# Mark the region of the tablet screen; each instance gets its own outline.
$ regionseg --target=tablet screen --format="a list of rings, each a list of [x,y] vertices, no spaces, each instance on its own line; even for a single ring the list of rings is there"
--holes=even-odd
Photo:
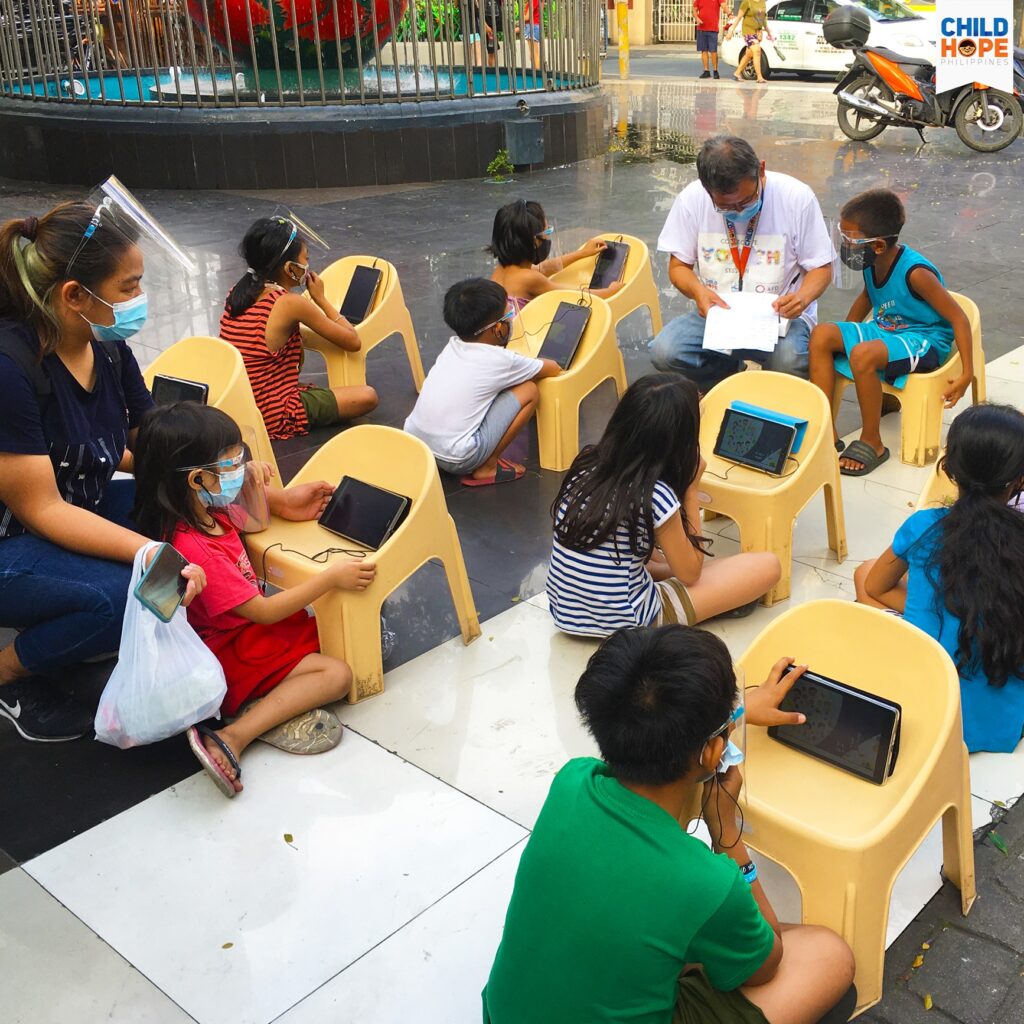
[[[157,404],[170,404],[182,401],[194,401],[206,405],[209,389],[209,385],[202,383],[158,374],[154,376],[151,392],[154,400]]]
[[[319,520],[320,525],[341,536],[373,550],[379,548],[399,524],[409,504],[407,498],[349,477],[343,477]]]
[[[353,276],[339,312],[352,324],[357,324],[366,318],[370,310],[382,274],[380,270],[364,266],[358,266],[355,270]]]
[[[605,288],[621,279],[629,248],[627,244],[619,242],[607,242],[606,247],[598,255],[589,288]]]
[[[552,359],[564,370],[568,369],[578,348],[590,316],[590,308],[572,303],[560,303],[548,328],[539,353],[539,357]]]
[[[781,475],[795,439],[796,430],[794,426],[763,419],[729,408],[725,413],[714,452],[721,457],[776,475]]]
[[[898,712],[879,701],[851,690],[834,681],[807,671],[793,685],[780,706],[782,710],[802,712],[808,720],[802,725],[772,727],[770,735],[787,744],[855,774],[879,783],[885,778]]]

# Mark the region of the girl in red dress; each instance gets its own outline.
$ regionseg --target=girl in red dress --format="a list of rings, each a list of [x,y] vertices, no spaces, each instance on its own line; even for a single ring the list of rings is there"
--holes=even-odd
[[[348,664],[320,653],[316,624],[304,608],[334,587],[363,591],[373,580],[376,569],[371,561],[333,560],[313,580],[265,598],[262,593],[232,515],[245,475],[245,455],[238,426],[222,411],[188,401],[151,409],[141,423],[137,451],[135,520],[141,533],[170,542],[183,556],[205,568],[209,586],[188,608],[188,621],[222,664],[228,689],[220,713],[229,724],[217,730],[201,725],[189,730],[189,742],[199,762],[225,795],[231,797],[242,789],[239,757],[257,737],[294,753],[316,753],[337,745],[342,733],[339,721],[321,706],[344,698],[352,682]],[[305,521],[319,517],[334,488],[327,483],[312,483],[286,489],[266,488],[271,512],[282,518]]]

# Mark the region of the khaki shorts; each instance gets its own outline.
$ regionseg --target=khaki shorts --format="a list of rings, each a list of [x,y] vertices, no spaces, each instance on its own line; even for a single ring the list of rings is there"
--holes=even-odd
[[[720,992],[714,989],[701,970],[693,970],[679,978],[677,1003],[671,1024],[767,1024],[767,1020],[760,1009],[745,998],[739,990]]]
[[[333,425],[340,421],[337,403],[334,393],[329,388],[311,387],[298,393],[305,410],[309,428]]]
[[[696,624],[696,614],[689,595],[684,585],[678,580],[673,578],[656,583],[661,603],[661,610],[656,625],[683,624],[691,627]]]

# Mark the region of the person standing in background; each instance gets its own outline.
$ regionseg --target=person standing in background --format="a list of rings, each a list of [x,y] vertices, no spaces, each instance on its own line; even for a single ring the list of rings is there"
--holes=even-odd
[[[768,29],[766,6],[765,0],[742,0],[735,19],[725,32],[726,38],[731,38],[736,26],[740,24],[746,48],[734,75],[738,82],[742,80],[746,66],[751,63],[759,83],[766,83],[762,73],[761,44],[764,36],[773,41],[773,37]]]
[[[703,62],[703,71],[699,77],[705,79],[712,77],[719,80],[718,62],[718,46],[721,11],[727,0],[693,0],[693,5],[696,27],[696,46]]]

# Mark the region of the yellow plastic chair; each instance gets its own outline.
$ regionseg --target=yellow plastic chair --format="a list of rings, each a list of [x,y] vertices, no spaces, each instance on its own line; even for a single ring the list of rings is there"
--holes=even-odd
[[[883,392],[897,398],[900,404],[901,426],[901,462],[922,467],[936,460],[941,443],[942,414],[944,410],[942,394],[947,387],[947,381],[962,374],[962,361],[954,344],[950,357],[943,366],[929,373],[911,374],[904,389],[897,389],[883,382]],[[985,401],[986,393],[985,358],[982,341],[982,331],[979,308],[971,299],[963,295],[951,292],[971,323],[973,346],[972,402],[978,404]],[[852,382],[837,373],[832,402],[833,414],[837,416],[845,387]]]
[[[339,309],[357,266],[375,267],[383,272],[383,276],[372,307],[366,318],[355,327],[361,343],[360,351],[354,352],[342,350],[305,327],[300,327],[304,348],[319,352],[325,360],[330,387],[366,385],[366,357],[372,349],[396,333],[402,336],[416,391],[422,388],[424,373],[411,316],[406,305],[397,270],[390,262],[378,257],[354,254],[338,260],[325,269],[321,275],[328,300]]]
[[[147,387],[152,387],[153,378],[158,374],[177,377],[207,384],[209,388],[207,404],[225,412],[241,427],[251,430],[255,438],[258,458],[272,465],[277,481],[282,484],[274,451],[261,414],[256,404],[241,355],[235,347],[222,339],[205,336],[194,336],[180,340],[158,356],[143,373]]]
[[[956,486],[936,462],[922,491],[915,510],[944,507],[951,505],[958,497],[958,490]]]
[[[568,469],[579,450],[579,412],[583,399],[606,380],[613,379],[619,398],[627,387],[624,363],[615,338],[611,309],[605,300],[588,294],[583,301],[591,306],[591,314],[579,347],[569,369],[558,376],[539,381],[540,398],[536,416],[540,464],[545,469],[562,472]],[[521,310],[513,325],[509,349],[532,357],[538,353],[560,302],[578,303],[581,293],[557,290],[536,297]]]
[[[701,406],[700,448],[708,464],[699,486],[704,510],[731,518],[737,523],[742,551],[772,551],[778,556],[782,567],[782,578],[762,599],[768,606],[791,595],[792,536],[795,518],[819,490],[824,489],[828,544],[840,563],[848,553],[838,458],[834,448],[828,402],[821,390],[798,377],[769,371],[739,373],[723,380],[704,396]],[[730,462],[712,454],[726,409],[738,400],[808,420],[801,446],[780,478]]]
[[[630,247],[623,273],[623,287],[607,300],[611,308],[614,327],[636,308],[647,307],[652,323],[652,335],[661,331],[663,324],[658,291],[654,279],[648,246],[643,240],[630,235],[611,233],[605,233],[597,236],[606,241],[621,241]],[[560,287],[577,291],[590,283],[597,257],[591,257],[574,263],[552,276],[551,280]]]
[[[747,844],[788,869],[802,894],[803,922],[831,927],[847,941],[855,953],[859,1013],[880,1000],[889,905],[895,878],[941,817],[945,876],[960,889],[962,912],[966,915],[976,897],[968,756],[962,737],[959,679],[951,658],[934,639],[896,616],[845,600],[821,600],[794,607],[766,626],[740,659],[748,684],[762,681],[781,654],[789,654],[818,672],[899,703],[903,709],[900,748],[893,775],[880,787],[779,743],[759,727],[747,727],[745,787],[741,800]]]
[[[314,603],[322,652],[347,661],[354,675],[349,699],[352,703],[381,692],[384,686],[380,630],[380,610],[385,599],[428,560],[439,559],[443,564],[465,644],[480,636],[480,626],[454,521],[448,512],[434,457],[421,440],[394,428],[362,424],[338,434],[320,448],[294,477],[293,484],[322,480],[336,483],[346,475],[409,497],[412,502],[406,520],[378,551],[366,553],[377,565],[375,581],[363,592],[333,590]],[[291,522],[274,518],[268,530],[245,537],[250,557],[257,572],[278,588],[293,586],[320,572],[324,565],[310,559],[326,549],[358,547],[314,522]],[[331,558],[349,557],[334,553]]]

